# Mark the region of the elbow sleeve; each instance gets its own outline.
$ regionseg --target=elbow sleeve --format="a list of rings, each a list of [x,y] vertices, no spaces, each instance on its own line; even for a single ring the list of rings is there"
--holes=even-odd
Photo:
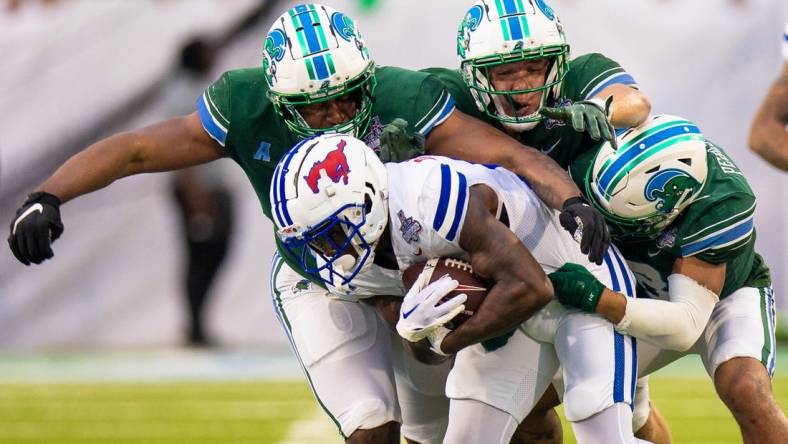
[[[689,349],[701,335],[711,315],[712,310],[719,299],[717,295],[693,279],[681,274],[673,274],[668,277],[669,301],[650,299],[628,299],[624,317],[615,328],[619,331],[662,348],[683,351]]]

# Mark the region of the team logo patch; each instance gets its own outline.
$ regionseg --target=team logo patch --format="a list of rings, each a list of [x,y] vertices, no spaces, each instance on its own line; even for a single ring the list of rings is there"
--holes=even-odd
[[[677,204],[684,201],[690,197],[701,188],[700,182],[690,176],[684,171],[677,169],[666,169],[655,174],[646,184],[644,193],[647,200],[653,201],[657,200],[656,209],[660,212],[666,214],[672,212]]]
[[[470,43],[471,33],[476,30],[479,26],[483,17],[484,11],[481,5],[474,5],[466,14],[461,25],[458,30],[457,45],[458,43],[458,52],[461,57],[464,57],[466,52],[469,48]]]
[[[327,177],[334,183],[338,183],[341,179],[346,186],[348,183],[348,176],[350,170],[346,156],[344,152],[344,147],[346,146],[346,142],[343,138],[338,144],[336,149],[329,152],[323,160],[314,163],[307,175],[303,177],[314,194],[319,192],[318,184],[321,177],[321,171],[325,172]]]
[[[659,249],[663,249],[668,247],[672,247],[675,243],[677,231],[677,227],[673,227],[668,230],[658,237],[656,245]]]
[[[265,141],[261,141],[256,152],[253,157],[255,160],[259,160],[267,162],[271,161],[270,160],[270,150],[271,144]]]
[[[364,138],[365,143],[378,154],[380,147],[380,136],[383,130],[383,126],[378,116],[373,116],[371,119],[369,128],[367,134]]]
[[[549,130],[555,127],[560,126],[564,126],[567,124],[561,120],[549,118],[545,118],[543,121],[545,128]],[[569,106],[573,103],[570,99],[564,98],[560,98],[554,102],[551,106],[557,107],[564,107]]]
[[[400,221],[400,231],[404,240],[409,244],[415,242],[419,241],[419,235],[422,229],[422,225],[411,217],[406,217],[403,211],[399,210],[397,215]]]
[[[550,20],[554,20],[555,16],[555,14],[551,7],[548,5],[542,0],[535,0],[534,2],[541,12]]]
[[[311,286],[311,282],[306,279],[304,279],[299,281],[292,287],[292,291],[293,293],[297,293],[308,290]]]

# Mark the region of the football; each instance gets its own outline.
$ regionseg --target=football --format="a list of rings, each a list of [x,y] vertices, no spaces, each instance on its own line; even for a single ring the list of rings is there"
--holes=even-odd
[[[406,290],[411,288],[421,272],[425,269],[430,274],[427,280],[431,284],[446,274],[459,282],[458,287],[443,298],[444,300],[449,299],[461,293],[465,293],[467,297],[465,304],[465,310],[444,326],[450,329],[454,329],[471,317],[487,295],[489,284],[486,280],[474,274],[471,264],[462,260],[450,258],[434,258],[424,262],[420,262],[412,265],[404,271],[402,280]]]

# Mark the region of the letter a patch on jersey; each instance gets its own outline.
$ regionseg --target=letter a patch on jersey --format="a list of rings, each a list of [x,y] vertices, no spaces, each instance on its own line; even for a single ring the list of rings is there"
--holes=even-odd
[[[261,160],[266,162],[270,162],[270,150],[271,144],[265,141],[261,141],[255,154],[254,157],[255,160]]]

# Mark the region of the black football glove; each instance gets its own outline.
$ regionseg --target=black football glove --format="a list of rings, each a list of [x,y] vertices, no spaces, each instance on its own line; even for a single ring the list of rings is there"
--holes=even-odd
[[[580,132],[587,132],[593,140],[609,141],[614,149],[617,149],[616,136],[614,128],[609,120],[609,111],[613,98],[611,95],[604,103],[599,99],[595,99],[580,101],[570,105],[559,107],[543,107],[538,112],[543,116],[562,121],[566,123],[571,124],[575,131]]]
[[[400,118],[397,118],[383,128],[380,135],[380,145],[379,158],[384,162],[397,162],[411,159],[424,154],[424,136],[418,133],[412,136],[407,133],[408,122]]]
[[[603,216],[583,197],[577,196],[565,200],[559,218],[561,225],[573,235],[574,239],[580,243],[581,252],[588,255],[589,260],[601,266],[603,257],[610,244],[610,235]]]
[[[57,196],[44,192],[35,192],[30,194],[25,202],[16,212],[16,216],[10,225],[10,234],[8,238],[9,246],[15,257],[26,266],[32,263],[39,264],[45,260],[54,257],[51,245],[62,233],[64,228],[61,220],[59,208],[62,202]]]

